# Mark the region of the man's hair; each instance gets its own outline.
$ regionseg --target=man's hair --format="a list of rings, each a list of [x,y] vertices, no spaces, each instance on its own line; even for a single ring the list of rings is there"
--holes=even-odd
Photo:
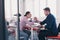
[[[31,13],[29,12],[28,10],[24,16],[26,16]]]
[[[50,13],[50,8],[48,7],[44,8],[43,10],[49,11]]]

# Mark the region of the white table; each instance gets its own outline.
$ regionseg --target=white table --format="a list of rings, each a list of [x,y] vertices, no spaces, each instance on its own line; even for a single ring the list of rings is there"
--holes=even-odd
[[[33,28],[36,26],[32,25],[31,28],[31,40],[34,40],[34,32]],[[37,33],[37,32],[36,31],[36,33]]]
[[[34,25],[32,25],[31,28],[31,40],[33,40],[33,29]]]
[[[34,32],[33,28],[36,26],[32,25],[31,28],[31,40],[34,40]],[[43,28],[42,28],[39,30],[48,30]],[[37,33],[37,32],[36,31],[36,33]]]

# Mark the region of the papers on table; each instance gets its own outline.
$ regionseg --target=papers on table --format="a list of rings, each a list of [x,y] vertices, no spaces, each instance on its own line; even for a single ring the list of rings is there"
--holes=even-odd
[[[38,23],[34,23],[34,26],[40,26],[40,24]]]

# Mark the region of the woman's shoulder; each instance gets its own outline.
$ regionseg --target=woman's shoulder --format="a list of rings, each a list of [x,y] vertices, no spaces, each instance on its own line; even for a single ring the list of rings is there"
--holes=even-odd
[[[27,20],[26,17],[25,18],[24,16],[19,19],[22,21]]]

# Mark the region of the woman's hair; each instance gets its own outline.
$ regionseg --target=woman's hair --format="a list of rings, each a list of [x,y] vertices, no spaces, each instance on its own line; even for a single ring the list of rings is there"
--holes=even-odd
[[[26,16],[31,13],[28,11],[27,11],[24,16]]]

